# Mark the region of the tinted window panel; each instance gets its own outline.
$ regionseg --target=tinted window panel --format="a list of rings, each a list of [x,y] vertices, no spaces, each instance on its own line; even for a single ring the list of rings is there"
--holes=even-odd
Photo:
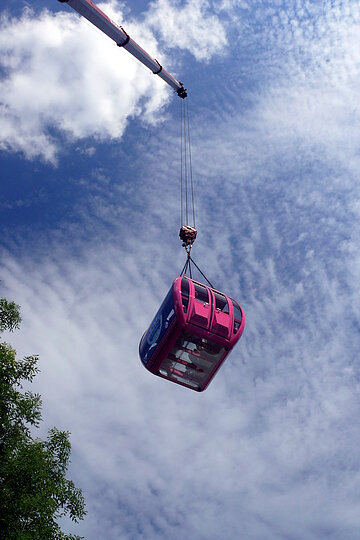
[[[234,308],[234,318],[235,320],[240,322],[241,324],[242,318],[242,313],[240,308],[238,304],[233,300],[232,299],[232,303]]]
[[[235,334],[239,329],[240,327],[240,322],[236,321],[234,321],[233,333]]]
[[[189,295],[189,283],[188,281],[184,276],[181,281],[181,294],[186,297],[190,296]]]
[[[228,314],[229,312],[229,308],[227,300],[225,296],[220,294],[219,293],[214,291],[215,298],[216,304],[216,309],[224,313]]]
[[[224,355],[225,349],[209,341],[187,333],[184,333],[177,341],[175,345],[162,364],[159,373],[163,376],[181,381],[192,386],[200,385],[204,383],[214,368]]]
[[[195,289],[195,299],[199,301],[204,303],[208,303],[209,301],[208,296],[208,292],[206,288],[206,287],[196,283],[194,283]]]

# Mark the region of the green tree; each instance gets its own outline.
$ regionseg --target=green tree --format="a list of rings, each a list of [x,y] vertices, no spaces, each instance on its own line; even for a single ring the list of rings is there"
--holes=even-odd
[[[49,430],[46,440],[33,437],[29,428],[38,427],[41,420],[41,395],[22,390],[24,382],[31,383],[38,372],[37,364],[38,356],[28,356],[21,360],[17,360],[15,349],[1,340],[0,345],[0,539],[5,540],[59,540],[63,539],[76,540],[79,536],[63,533],[57,521],[61,517],[66,515],[76,522],[84,518],[85,513],[85,503],[81,490],[65,477],[70,459],[71,445],[69,439],[69,432],[60,431],[55,428]],[[4,299],[0,299],[0,333],[6,330],[12,331],[19,328],[21,320],[19,306]]]

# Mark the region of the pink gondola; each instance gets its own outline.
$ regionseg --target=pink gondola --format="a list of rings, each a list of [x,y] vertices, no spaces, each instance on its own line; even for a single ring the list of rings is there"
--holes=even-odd
[[[179,276],[174,281],[158,312],[140,341],[139,352],[142,363],[151,373],[199,392],[205,390],[243,333],[245,322],[244,311],[238,303],[221,292],[185,276]]]

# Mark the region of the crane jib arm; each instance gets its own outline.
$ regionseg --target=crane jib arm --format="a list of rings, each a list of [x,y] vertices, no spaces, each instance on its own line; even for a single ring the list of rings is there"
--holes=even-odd
[[[114,41],[118,46],[123,47],[134,56],[155,74],[161,78],[175,90],[181,98],[187,97],[187,93],[182,83],[176,79],[162,67],[156,59],[154,59],[144,50],[127,34],[123,28],[117,25],[90,0],[58,0],[62,3],[66,3],[98,28]]]

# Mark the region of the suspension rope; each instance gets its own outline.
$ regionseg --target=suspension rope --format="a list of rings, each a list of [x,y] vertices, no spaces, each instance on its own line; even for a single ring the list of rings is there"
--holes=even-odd
[[[189,264],[189,257],[188,257],[180,274],[180,276],[184,276],[182,275],[186,274],[187,269]]]
[[[207,282],[210,286],[211,288],[215,288],[214,287],[211,282],[210,282],[206,276],[201,270],[189,254],[189,261],[191,261],[197,269]],[[189,263],[190,265],[190,262]]]
[[[183,111],[183,115],[184,135],[184,159],[185,171],[184,169],[185,177],[185,224],[187,225],[189,224],[188,207],[188,169],[187,148],[188,144],[187,143],[186,119],[186,106],[184,101]]]
[[[190,130],[189,109],[188,102],[186,99],[185,103],[187,115],[187,124],[188,136],[189,158],[189,167],[190,173],[191,191],[192,208],[193,220],[193,225],[195,229],[196,227],[195,214],[195,207],[194,190],[194,186],[192,170],[192,164],[191,145]]]
[[[183,104],[182,106],[183,101],[181,101],[180,118],[180,139],[181,143],[180,154],[180,166],[181,164],[180,173],[180,227],[182,227],[184,221],[183,218],[183,123],[182,119],[183,113]]]
[[[181,225],[186,225],[196,227],[195,207],[194,182],[192,167],[191,137],[190,132],[190,119],[189,108],[187,99],[180,101],[181,110],[180,127],[180,213]],[[190,223],[190,212],[191,214],[192,223]]]
[[[197,233],[196,226],[195,210],[194,189],[194,182],[192,170],[192,162],[191,145],[190,130],[189,107],[186,99],[180,101],[181,107],[180,130],[180,221],[181,223],[179,236],[183,243],[183,247],[190,250],[196,238]]]
[[[210,281],[191,257],[191,250],[197,234],[195,212],[194,182],[192,168],[191,140],[190,131],[190,119],[189,108],[187,99],[183,99],[181,103],[180,134],[180,219],[181,225],[179,235],[187,254],[187,259],[179,276],[183,276],[188,271],[192,280],[192,263],[211,288],[214,288]],[[192,226],[189,222],[189,198],[191,202]]]
[[[206,276],[195,262],[191,256],[189,251],[191,250],[187,251],[187,258],[183,268],[180,274],[180,276],[182,276],[186,274],[187,270],[189,270],[190,277],[192,280],[192,274],[191,263],[193,263],[196,268],[207,282],[213,290],[215,288]]]

